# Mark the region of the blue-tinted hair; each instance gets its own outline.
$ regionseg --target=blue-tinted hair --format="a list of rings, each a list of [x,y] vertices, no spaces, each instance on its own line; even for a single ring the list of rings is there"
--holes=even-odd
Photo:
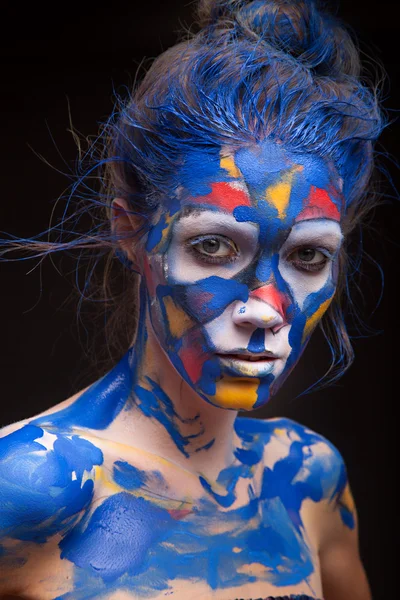
[[[198,6],[199,30],[165,52],[155,60],[141,83],[108,124],[111,163],[106,168],[112,196],[126,197],[134,211],[148,214],[155,210],[165,195],[172,196],[179,183],[180,167],[190,152],[255,143],[268,137],[278,140],[291,150],[314,153],[333,163],[343,181],[343,191],[346,202],[345,234],[349,234],[375,201],[368,187],[374,165],[373,146],[384,126],[376,91],[363,81],[358,50],[346,28],[334,17],[320,10],[313,0],[253,0],[202,0]],[[342,301],[348,290],[345,249],[340,259],[338,291],[321,325],[332,351],[331,378],[335,378],[347,368],[352,360],[352,349],[343,318]]]
[[[73,246],[95,245],[115,254],[118,244],[111,234],[108,207],[115,196],[125,198],[134,212],[143,216],[142,234],[146,232],[152,216],[165,196],[173,195],[179,183],[180,167],[190,153],[255,143],[268,137],[277,140],[292,150],[314,153],[333,163],[342,179],[346,206],[345,233],[349,233],[374,202],[368,186],[374,166],[373,145],[384,127],[376,92],[362,77],[358,50],[346,28],[334,17],[326,13],[312,0],[200,0],[197,7],[197,32],[187,34],[185,39],[162,54],[154,61],[142,81],[124,98],[117,98],[116,109],[102,128],[97,144],[106,148],[97,166],[101,167],[103,187],[93,204],[95,208],[106,209],[90,236],[80,235],[72,242],[53,244],[47,251]],[[347,262],[344,252],[341,257],[338,291],[321,324],[332,350],[332,376],[342,373],[352,360],[352,352],[342,313],[342,292],[347,290]],[[119,303],[110,322],[113,331],[117,322],[132,335],[123,317],[133,309],[119,298]],[[132,286],[132,276],[128,275],[127,285]]]

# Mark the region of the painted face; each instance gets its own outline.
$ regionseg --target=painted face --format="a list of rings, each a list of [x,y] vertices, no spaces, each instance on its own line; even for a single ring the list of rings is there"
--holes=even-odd
[[[292,154],[274,142],[266,141],[259,145],[228,152],[223,149],[214,153],[191,153],[179,173],[180,184],[175,197],[165,204],[148,236],[144,262],[144,274],[147,285],[151,323],[159,342],[180,374],[202,397],[216,406],[239,410],[250,410],[265,404],[287,376],[299,358],[313,330],[330,304],[335,292],[336,269],[335,264],[342,240],[340,224],[342,201],[339,176],[322,160],[308,154]]]

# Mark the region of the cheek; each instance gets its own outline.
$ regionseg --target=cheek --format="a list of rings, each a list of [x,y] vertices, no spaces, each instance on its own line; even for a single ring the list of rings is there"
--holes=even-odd
[[[317,298],[320,293],[325,294],[327,288],[331,288],[333,294],[335,287],[335,283],[332,274],[332,266],[331,264],[321,271],[316,273],[311,274],[303,273],[297,270],[283,261],[279,262],[279,271],[281,276],[291,291],[291,295],[299,311],[307,311],[307,307],[313,298]]]

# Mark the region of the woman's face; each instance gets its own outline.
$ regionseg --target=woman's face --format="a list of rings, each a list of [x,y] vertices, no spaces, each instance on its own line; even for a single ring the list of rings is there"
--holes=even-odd
[[[224,151],[190,153],[179,173],[180,184],[175,197],[166,201],[148,235],[143,270],[147,288],[150,319],[156,337],[176,369],[200,396],[216,406],[239,410],[249,410],[262,406],[277,389],[298,360],[313,330],[330,304],[335,292],[338,254],[342,240],[340,222],[342,203],[339,178],[325,162],[308,154],[291,154],[274,142],[267,141],[254,146],[241,148],[233,153]]]

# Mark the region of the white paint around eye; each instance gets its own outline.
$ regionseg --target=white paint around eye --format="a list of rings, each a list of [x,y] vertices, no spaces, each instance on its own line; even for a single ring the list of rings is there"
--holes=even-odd
[[[312,219],[314,220],[304,221],[295,224],[279,253],[279,270],[281,275],[291,289],[295,301],[302,310],[306,298],[312,293],[316,292],[325,286],[332,274],[332,262],[328,262],[326,266],[319,272],[313,272],[301,271],[295,268],[288,260],[288,256],[298,248],[309,244],[314,247],[326,248],[331,254],[335,254],[339,249],[343,239],[343,235],[339,223],[326,219]]]
[[[303,221],[294,224],[286,240],[281,249],[283,252],[288,248],[305,244],[309,242],[314,244],[327,245],[326,247],[332,251],[339,248],[343,238],[341,228],[339,223],[335,221],[327,219],[312,219]]]
[[[192,283],[200,279],[213,275],[223,278],[229,279],[248,266],[255,255],[258,246],[258,234],[259,230],[257,224],[237,222],[233,216],[222,211],[201,210],[193,214],[184,216],[175,222],[170,245],[167,252],[168,274],[176,281],[183,283]],[[238,258],[231,262],[224,264],[201,262],[189,249],[186,244],[189,239],[204,235],[211,235],[213,234],[220,235],[228,238],[233,241],[239,251]]]

